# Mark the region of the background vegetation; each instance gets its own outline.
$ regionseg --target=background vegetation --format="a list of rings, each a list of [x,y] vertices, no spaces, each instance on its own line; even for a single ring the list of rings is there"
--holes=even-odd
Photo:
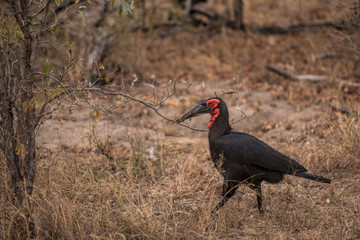
[[[234,21],[232,1],[209,1],[196,7],[216,18],[197,15],[186,21],[181,2],[159,1],[135,1],[135,12],[131,15],[131,2],[109,1],[34,1],[49,4],[29,25],[31,34],[38,37],[36,48],[29,47],[37,54],[30,71],[38,74],[32,80],[31,96],[23,92],[28,75],[15,75],[25,69],[22,47],[26,38],[8,10],[9,2],[0,3],[1,15],[2,56],[8,56],[14,67],[12,74],[2,69],[1,80],[21,80],[15,95],[4,98],[7,88],[2,85],[1,107],[3,114],[8,99],[24,99],[25,107],[14,109],[15,122],[30,113],[41,120],[33,128],[36,172],[30,193],[24,190],[25,203],[16,201],[7,152],[2,147],[0,166],[0,203],[0,235],[2,239],[26,239],[33,235],[39,239],[360,239],[360,173],[360,128],[359,15],[357,1],[244,1],[245,32],[233,29],[230,23]],[[262,217],[257,212],[255,194],[246,187],[240,187],[236,195],[216,214],[210,215],[211,208],[219,199],[222,180],[210,160],[206,133],[184,128],[161,117],[157,113],[174,120],[198,100],[218,94],[228,103],[234,129],[249,132],[297,160],[312,172],[333,179],[330,186],[291,177],[277,185],[265,184],[263,188],[265,213]],[[26,142],[20,138],[12,138],[15,158],[26,159]],[[187,122],[191,127],[207,128],[208,115]],[[6,130],[4,114],[0,116],[2,133]],[[274,73],[269,66],[274,66],[287,74]],[[23,164],[18,170],[23,175],[27,168]],[[28,11],[37,13],[38,7]]]

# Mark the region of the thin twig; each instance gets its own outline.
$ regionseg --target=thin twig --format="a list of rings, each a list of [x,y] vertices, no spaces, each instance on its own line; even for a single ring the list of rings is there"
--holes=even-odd
[[[204,129],[194,128],[184,124],[176,122],[176,120],[175,119],[171,119],[160,113],[158,109],[161,104],[156,104],[147,102],[134,97],[130,95],[126,94],[122,92],[112,92],[106,91],[102,89],[98,88],[83,88],[85,89],[80,89],[77,91],[81,91],[86,90],[92,92],[98,92],[107,95],[119,95],[123,97],[142,104],[147,107],[151,109],[158,115],[162,118],[166,120],[174,123],[187,128],[197,131],[207,132],[209,130]]]
[[[50,2],[50,0],[46,0],[48,1],[45,3],[43,3],[43,7],[42,7],[35,13],[33,15],[29,16],[29,19],[33,19],[35,18],[46,9],[48,9]]]

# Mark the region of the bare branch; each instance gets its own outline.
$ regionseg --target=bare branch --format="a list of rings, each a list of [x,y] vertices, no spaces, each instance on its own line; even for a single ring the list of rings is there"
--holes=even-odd
[[[36,18],[39,14],[41,14],[46,8],[47,10],[50,4],[50,0],[46,0],[48,1],[42,6],[44,7],[42,7],[35,13],[28,18],[32,19]]]
[[[244,112],[238,107],[235,107],[237,111],[236,111],[235,115],[230,121],[231,124],[235,124],[247,118],[253,117],[256,113],[255,109],[251,115],[248,115]],[[241,115],[239,119],[236,120],[237,115],[240,110]]]
[[[181,123],[177,123],[175,119],[171,119],[167,117],[161,113],[158,110],[160,106],[164,101],[159,102],[161,103],[156,104],[147,102],[137,98],[125,93],[117,91],[113,92],[106,91],[102,89],[98,88],[85,88],[77,90],[80,91],[84,91],[98,92],[106,95],[121,96],[128,99],[132,100],[132,101],[140,103],[147,107],[151,109],[158,115],[162,118],[166,120],[174,123],[187,128],[197,131],[201,131],[205,132],[209,130],[204,129],[200,129],[191,127],[187,125]]]

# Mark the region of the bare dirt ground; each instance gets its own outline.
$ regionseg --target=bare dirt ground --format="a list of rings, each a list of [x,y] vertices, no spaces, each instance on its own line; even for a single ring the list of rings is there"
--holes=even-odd
[[[179,77],[181,90],[190,84],[190,88],[177,94],[164,103],[159,112],[174,120],[200,99],[221,95],[228,105],[234,129],[252,134],[300,162],[311,172],[332,179],[330,186],[289,176],[279,185],[264,184],[264,201],[265,213],[262,217],[257,211],[255,193],[245,186],[240,188],[234,197],[216,214],[210,215],[211,207],[219,200],[222,180],[212,163],[208,152],[207,133],[194,131],[164,120],[149,109],[136,103],[126,103],[108,98],[103,104],[117,103],[118,108],[111,114],[101,113],[98,122],[92,109],[78,108],[60,111],[42,126],[37,139],[39,159],[38,175],[34,195],[36,213],[34,217],[38,225],[39,239],[360,239],[360,233],[360,119],[360,88],[337,82],[336,77],[359,85],[359,56],[334,44],[334,30],[330,28],[307,29],[291,34],[261,34],[251,29],[244,33],[221,27],[211,30],[202,27],[192,28],[161,29],[148,32],[130,32],[126,30],[114,32],[116,45],[106,61],[110,65],[122,64],[130,70],[139,69],[143,74],[143,82],[150,82],[155,78],[157,87]],[[271,1],[267,3],[260,1],[246,2],[245,23],[262,25],[275,24],[280,26],[306,22],[336,21],[340,11],[320,1]],[[293,74],[308,74],[328,76],[326,80],[318,82],[289,80],[267,70],[266,63],[271,63]],[[197,128],[206,128],[209,116],[202,116],[185,123]],[[347,110],[347,115],[334,110],[330,106],[337,106]],[[119,23],[109,20],[109,26],[113,28]],[[239,121],[242,111],[247,117]],[[234,94],[221,94],[232,89]],[[321,58],[322,53],[333,57]]]

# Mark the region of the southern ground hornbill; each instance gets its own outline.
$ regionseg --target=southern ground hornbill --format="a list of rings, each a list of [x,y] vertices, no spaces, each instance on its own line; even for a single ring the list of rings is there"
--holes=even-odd
[[[199,102],[180,117],[176,122],[181,122],[187,119],[203,114],[209,113],[211,116],[208,126],[209,131],[208,136],[211,157],[215,165],[220,171],[224,178],[224,182],[222,192],[222,198],[212,211],[220,209],[230,197],[233,196],[240,183],[245,183],[256,192],[259,213],[263,213],[262,202],[261,184],[263,180],[270,183],[278,183],[283,180],[284,174],[292,175],[324,183],[329,183],[332,181],[323,177],[307,173],[307,169],[294,160],[281,153],[255,137],[245,133],[232,131],[229,121],[229,115],[226,103],[220,98],[216,97],[199,101]]]

